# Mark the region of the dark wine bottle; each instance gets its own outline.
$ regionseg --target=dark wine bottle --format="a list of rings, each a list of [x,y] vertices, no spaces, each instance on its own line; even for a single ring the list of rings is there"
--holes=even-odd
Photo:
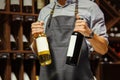
[[[35,6],[36,4],[36,13],[39,13],[41,9],[45,6],[45,0],[37,0]]]
[[[10,11],[15,12],[20,12],[20,1],[18,0],[10,0]]]
[[[6,0],[0,0],[0,11],[5,11]]]
[[[40,67],[39,60],[37,58],[35,62],[36,64],[35,63],[36,67],[36,80],[39,80],[40,71]]]
[[[0,80],[2,80],[2,77],[0,75]]]
[[[17,78],[14,72],[11,72],[11,80],[17,80]]]
[[[32,13],[32,0],[23,0],[23,12],[28,13]]]
[[[0,50],[2,50],[3,49],[2,38],[0,36]]]
[[[17,43],[13,35],[11,33],[10,37],[11,49],[13,50],[17,50]]]
[[[81,54],[81,50],[83,39],[83,35],[77,32],[73,32],[71,36],[69,44],[67,53],[67,57],[66,64],[72,65],[75,66],[79,63],[80,56]]]
[[[30,80],[28,73],[24,72],[24,80]]]
[[[30,47],[29,42],[26,36],[24,34],[23,36],[23,49],[26,50],[30,50]]]

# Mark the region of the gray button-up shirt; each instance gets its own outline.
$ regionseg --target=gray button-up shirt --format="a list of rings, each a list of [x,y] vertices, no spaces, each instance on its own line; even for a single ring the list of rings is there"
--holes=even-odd
[[[79,1],[78,5],[79,4],[78,8],[79,6],[78,12],[79,10],[79,16],[82,18],[84,18],[88,24],[89,28],[92,29],[93,32],[101,36],[105,37],[105,38],[108,42],[107,38],[108,36],[106,32],[106,28],[104,19],[104,15],[100,8],[99,8],[97,4],[92,1],[88,0],[77,0]],[[56,16],[74,16],[75,6],[75,0],[67,0],[65,5],[63,6],[58,3],[57,4],[54,11],[53,17]],[[56,0],[52,2],[51,3],[43,8],[40,12],[38,19],[38,21],[42,21],[40,20],[44,21],[45,25],[44,26],[45,28],[47,20],[48,19],[50,15],[50,11],[51,11],[55,3],[56,2],[58,1]],[[91,48],[90,44],[87,40],[87,42],[89,46],[90,50],[94,49],[92,48]]]

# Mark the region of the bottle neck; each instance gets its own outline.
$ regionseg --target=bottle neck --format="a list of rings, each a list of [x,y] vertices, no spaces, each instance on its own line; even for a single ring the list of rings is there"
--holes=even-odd
[[[45,33],[36,33],[32,36],[35,38],[42,37],[46,36]]]

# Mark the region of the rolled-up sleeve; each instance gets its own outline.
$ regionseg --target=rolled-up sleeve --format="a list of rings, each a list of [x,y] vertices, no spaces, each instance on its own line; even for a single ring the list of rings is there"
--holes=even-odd
[[[98,6],[96,3],[95,5],[91,6],[89,10],[91,14],[91,17],[90,26],[93,32],[100,36],[103,36],[106,40],[108,43],[108,38],[107,29],[105,23],[104,15],[102,11]],[[89,42],[88,42],[90,49],[90,51],[93,51],[93,48],[91,47]]]
[[[108,37],[105,23],[104,14],[103,13],[97,5],[95,5],[90,8],[91,16],[91,24],[90,25],[93,31],[97,34],[106,38],[107,40]]]

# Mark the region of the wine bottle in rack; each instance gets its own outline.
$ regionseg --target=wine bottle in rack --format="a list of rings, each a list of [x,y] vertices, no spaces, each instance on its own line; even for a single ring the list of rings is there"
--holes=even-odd
[[[2,38],[0,36],[0,50],[4,49],[3,48]]]
[[[24,73],[24,80],[30,80],[29,76],[28,75],[25,71]]]
[[[17,43],[13,35],[11,33],[10,37],[11,49],[13,50],[17,50]]]
[[[118,30],[117,26],[114,26],[114,29],[115,37],[117,37],[116,34],[117,34],[119,30]]]
[[[35,61],[36,73],[36,80],[39,80],[40,71],[40,67],[39,60],[37,58]]]
[[[5,11],[6,1],[7,0],[0,0],[0,11]]]
[[[20,12],[20,1],[18,0],[10,0],[10,11],[15,12]]]
[[[101,57],[101,61],[105,63],[110,63],[114,61],[114,59],[110,56],[107,54],[106,54]]]
[[[73,32],[71,36],[69,44],[67,53],[67,57],[66,64],[75,66],[79,63],[79,59],[81,54],[81,50],[83,39],[83,35],[77,32]]]
[[[2,80],[2,77],[0,75],[0,80]]]
[[[17,78],[14,72],[11,72],[11,80],[17,80]]]
[[[36,38],[36,44],[38,52],[38,54],[37,52],[38,58],[40,62],[41,66],[45,66],[51,64],[52,60],[51,61],[51,56],[48,43],[47,38],[45,33],[41,33],[43,34],[34,34],[34,38]]]
[[[115,28],[111,27],[109,32],[109,36],[112,37],[114,37],[115,36],[114,29]]]
[[[3,32],[4,25],[3,27],[4,23],[3,25],[1,23],[0,32],[0,50],[3,50],[4,48],[4,35],[3,37],[4,34],[4,30]],[[0,17],[0,21],[2,18],[1,17],[2,15]]]
[[[117,53],[120,52],[120,43],[118,42],[116,42],[116,48],[115,46],[116,50]]]
[[[32,13],[32,0],[23,0],[23,12],[28,13]]]
[[[45,0],[37,0],[35,5],[36,7],[36,13],[39,13],[41,9],[45,6]]]
[[[117,44],[117,48],[116,51],[118,56],[120,56],[120,42],[118,40]]]
[[[26,36],[23,34],[23,49],[26,50],[30,50],[29,42]]]

